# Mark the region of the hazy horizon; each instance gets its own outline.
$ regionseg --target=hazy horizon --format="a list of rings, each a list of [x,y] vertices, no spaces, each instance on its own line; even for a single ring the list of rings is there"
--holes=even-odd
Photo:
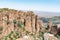
[[[60,12],[60,0],[0,0],[0,8],[9,8],[21,10],[35,10],[42,11],[55,12]]]
[[[60,12],[52,12],[40,11],[34,11],[34,13],[38,15],[40,17],[48,17],[46,18],[56,16],[60,16]]]

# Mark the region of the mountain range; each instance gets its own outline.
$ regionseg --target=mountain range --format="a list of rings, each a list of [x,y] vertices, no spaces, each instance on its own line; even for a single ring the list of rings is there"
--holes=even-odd
[[[51,12],[39,11],[34,11],[35,15],[36,14],[40,17],[49,17],[47,18],[55,16],[60,16],[60,13],[58,12]]]

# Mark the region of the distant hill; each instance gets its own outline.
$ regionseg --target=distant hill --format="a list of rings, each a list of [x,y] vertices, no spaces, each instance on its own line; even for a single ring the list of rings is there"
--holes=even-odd
[[[43,21],[45,23],[49,22],[48,21],[48,18],[42,17],[38,18]]]
[[[55,16],[60,16],[60,13],[56,12],[51,12],[39,11],[34,11],[35,15],[36,14],[40,17],[47,17],[47,18]]]
[[[42,19],[45,24],[47,22],[50,21],[56,24],[60,24],[60,13],[56,12],[51,12],[39,11],[34,11],[34,13],[38,15],[40,18],[41,21]]]
[[[48,18],[44,17],[40,17],[40,20],[43,20],[44,23],[48,23],[46,22],[50,21],[55,24],[60,24],[60,16],[53,16],[55,17]]]
[[[55,24],[60,24],[60,16],[55,16],[51,18],[48,19]]]

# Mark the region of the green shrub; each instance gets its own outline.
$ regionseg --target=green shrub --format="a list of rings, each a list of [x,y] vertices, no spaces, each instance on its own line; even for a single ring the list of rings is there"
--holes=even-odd
[[[4,30],[3,29],[2,25],[1,27],[0,25],[0,31]]]
[[[20,28],[24,29],[24,24],[20,21],[19,20],[17,24]]]
[[[11,33],[9,35],[5,36],[2,38],[0,40],[16,40],[18,37],[19,39],[21,35],[20,34],[18,31],[11,31]]]
[[[7,26],[10,22],[9,19],[7,19]]]
[[[13,20],[13,23],[16,24],[18,22],[15,20]]]
[[[6,12],[5,17],[6,15],[8,19],[9,17],[8,12],[7,14]]]
[[[29,31],[26,31],[26,35],[30,33]]]

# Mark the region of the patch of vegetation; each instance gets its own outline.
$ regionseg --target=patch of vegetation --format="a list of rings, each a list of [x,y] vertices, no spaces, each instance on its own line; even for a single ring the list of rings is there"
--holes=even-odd
[[[7,19],[7,26],[10,22],[9,19]]]
[[[29,31],[26,31],[26,35],[30,33]]]
[[[0,25],[0,31],[4,30],[3,29],[2,25],[1,27]]]
[[[13,20],[13,23],[16,24],[18,22],[15,20]]]
[[[0,35],[2,32],[3,28],[4,27],[0,26]]]
[[[21,37],[20,33],[17,31],[13,31],[15,32],[11,31],[11,33],[7,36],[5,36],[2,38],[0,40],[16,40],[16,39]]]
[[[5,17],[6,15],[8,19],[9,17],[8,12],[7,14],[6,12]]]
[[[24,29],[24,25],[23,22],[19,21],[18,21],[17,25],[21,28]]]
[[[10,9],[6,8],[2,8],[2,10],[4,10],[8,11]]]

